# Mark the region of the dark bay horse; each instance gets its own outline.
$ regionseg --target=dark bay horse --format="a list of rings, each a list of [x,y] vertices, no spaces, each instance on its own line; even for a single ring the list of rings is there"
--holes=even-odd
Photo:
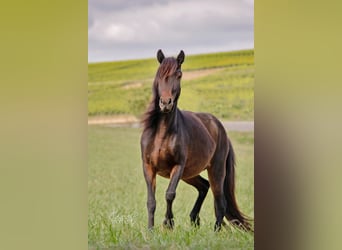
[[[182,76],[181,66],[184,60],[185,56],[182,50],[176,58],[171,57],[166,58],[160,49],[157,53],[157,58],[160,64],[152,88],[153,96],[143,120],[143,132],[141,138],[141,149],[144,175],[147,185],[148,196],[147,200],[148,218],[148,227],[153,228],[156,205],[155,194],[157,174],[170,179],[166,194],[167,210],[165,216],[164,225],[168,228],[174,228],[174,223],[172,209],[172,204],[175,198],[177,185],[181,180],[195,187],[199,192],[198,197],[190,214],[191,223],[198,226],[200,222],[199,213],[203,202],[207,194],[209,187],[211,187],[214,197],[215,213],[216,217],[215,230],[220,230],[221,225],[225,225],[224,216],[229,222],[246,230],[252,230],[249,220],[238,208],[234,192],[234,179],[235,157],[231,142],[228,138],[224,128],[220,121],[211,114],[182,111],[177,108],[177,104],[181,91],[180,81]],[[204,170],[208,171],[209,182],[199,175]]]

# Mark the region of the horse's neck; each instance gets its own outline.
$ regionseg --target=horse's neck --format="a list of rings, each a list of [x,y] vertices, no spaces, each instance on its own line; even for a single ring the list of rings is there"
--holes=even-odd
[[[161,117],[158,128],[157,133],[161,138],[165,138],[168,134],[169,133],[177,130],[178,114],[178,109],[176,108],[171,114],[165,115]]]

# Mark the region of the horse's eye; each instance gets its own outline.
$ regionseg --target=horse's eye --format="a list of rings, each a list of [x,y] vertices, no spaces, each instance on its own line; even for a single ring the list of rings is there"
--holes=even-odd
[[[182,74],[182,72],[181,71],[177,71],[176,74],[176,76],[179,80],[181,78]]]
[[[178,93],[180,88],[178,84],[177,86],[173,86],[172,91],[173,96],[175,93]]]

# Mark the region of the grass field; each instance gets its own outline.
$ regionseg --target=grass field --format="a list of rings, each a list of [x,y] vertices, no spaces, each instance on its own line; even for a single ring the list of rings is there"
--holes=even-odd
[[[157,206],[155,218],[156,227],[154,231],[147,230],[146,185],[143,176],[140,157],[139,141],[141,130],[133,128],[118,128],[99,126],[88,126],[88,193],[89,210],[88,229],[88,241],[90,249],[116,248],[121,249],[254,249],[254,238],[253,234],[242,232],[232,227],[225,229],[218,233],[213,232],[215,218],[212,193],[210,191],[205,201],[200,214],[201,220],[201,226],[198,230],[190,226],[189,214],[197,196],[197,191],[183,182],[179,184],[173,208],[176,226],[173,231],[163,230],[162,223],[166,207],[165,192],[169,180],[157,176],[157,189],[156,194]],[[254,207],[254,132],[245,133],[227,132],[232,140],[237,155],[236,182],[237,199],[241,210],[253,218]],[[202,176],[207,177],[204,171]]]
[[[244,51],[227,52],[186,56],[185,61],[182,67],[183,71],[182,92],[179,103],[180,108],[194,111],[209,112],[222,119],[229,120],[254,120],[254,50],[242,50]],[[88,64],[88,116],[101,115],[131,114],[139,117],[144,111],[151,96],[151,87],[158,65],[156,58],[151,59],[133,60],[117,62],[97,63]]]

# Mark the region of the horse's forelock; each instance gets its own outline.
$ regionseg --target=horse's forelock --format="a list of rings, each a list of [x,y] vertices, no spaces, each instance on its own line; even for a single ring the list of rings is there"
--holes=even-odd
[[[165,78],[173,74],[177,71],[179,65],[178,64],[177,60],[174,58],[171,57],[169,58],[164,59],[159,68],[157,73],[157,77],[161,79]]]

